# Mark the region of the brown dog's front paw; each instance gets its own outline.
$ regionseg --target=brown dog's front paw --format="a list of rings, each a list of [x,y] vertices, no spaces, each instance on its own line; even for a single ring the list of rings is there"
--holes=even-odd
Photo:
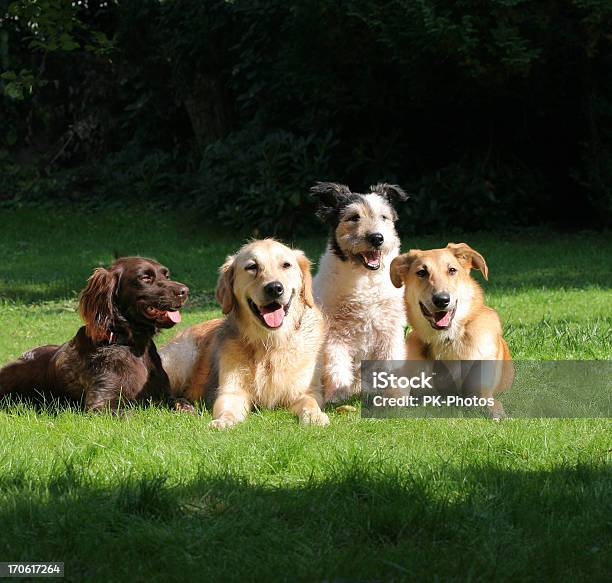
[[[186,399],[182,398],[178,398],[173,401],[172,405],[172,409],[177,412],[181,412],[186,413],[195,414],[196,410],[192,403]]]

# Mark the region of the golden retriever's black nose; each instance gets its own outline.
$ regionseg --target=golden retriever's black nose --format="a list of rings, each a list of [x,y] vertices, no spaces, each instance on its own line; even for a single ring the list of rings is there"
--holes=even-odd
[[[384,240],[384,236],[380,233],[377,232],[373,233],[369,233],[366,237],[366,238],[370,244],[371,244],[375,247],[379,247],[383,244]]]
[[[272,299],[276,299],[280,297],[284,292],[284,288],[282,283],[278,281],[274,281],[269,283],[264,286],[264,291],[268,297]]]
[[[439,292],[432,295],[432,301],[435,306],[441,309],[446,308],[450,303],[450,294],[447,292]]]

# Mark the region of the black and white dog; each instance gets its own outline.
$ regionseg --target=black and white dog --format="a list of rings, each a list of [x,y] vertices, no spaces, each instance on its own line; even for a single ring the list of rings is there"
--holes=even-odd
[[[328,245],[320,260],[318,272],[314,280],[314,296],[327,318],[329,329],[325,347],[322,380],[327,401],[340,401],[360,391],[360,365],[362,360],[402,360],[405,356],[404,328],[406,320],[403,298],[391,281],[389,271],[391,262],[400,252],[400,241],[394,225],[398,217],[391,203],[392,197],[404,201],[408,196],[397,185],[377,184],[366,194],[352,193],[346,185],[331,183],[318,183],[310,190],[318,201],[317,214],[331,229]]]

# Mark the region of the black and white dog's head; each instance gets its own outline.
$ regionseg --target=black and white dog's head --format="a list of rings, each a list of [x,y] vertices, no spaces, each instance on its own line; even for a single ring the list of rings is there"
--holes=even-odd
[[[352,261],[369,270],[378,270],[384,262],[385,257],[392,252],[398,253],[400,243],[395,227],[397,214],[391,203],[392,197],[404,201],[409,197],[399,186],[382,183],[372,186],[367,194],[353,193],[347,186],[335,183],[317,183],[310,191],[318,200],[317,216],[331,227],[330,240],[330,247],[333,253],[343,261]]]

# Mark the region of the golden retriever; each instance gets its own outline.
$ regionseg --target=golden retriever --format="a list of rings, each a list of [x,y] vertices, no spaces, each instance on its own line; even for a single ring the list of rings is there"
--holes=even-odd
[[[169,376],[174,394],[181,394],[192,401],[204,398],[212,407],[213,419],[209,426],[219,429],[229,427],[244,420],[252,406],[269,408],[285,406],[295,413],[303,424],[327,425],[330,418],[320,409],[323,401],[320,383],[320,362],[325,333],[324,319],[314,303],[309,261],[302,251],[291,249],[271,238],[247,243],[234,255],[229,257],[220,269],[216,295],[226,317],[198,324],[182,332],[161,350],[162,361]]]
[[[488,367],[489,373],[480,377],[485,385],[478,388],[483,396],[488,397],[498,393],[511,385],[514,373],[508,347],[502,335],[502,326],[497,312],[485,305],[482,289],[469,273],[472,268],[479,269],[488,280],[488,267],[482,255],[464,243],[449,243],[446,248],[429,250],[412,250],[394,259],[390,269],[391,280],[397,288],[404,286],[404,297],[408,320],[412,329],[406,340],[407,360],[430,360],[499,361],[499,365]],[[496,399],[489,408],[494,420],[504,416],[503,407]]]

